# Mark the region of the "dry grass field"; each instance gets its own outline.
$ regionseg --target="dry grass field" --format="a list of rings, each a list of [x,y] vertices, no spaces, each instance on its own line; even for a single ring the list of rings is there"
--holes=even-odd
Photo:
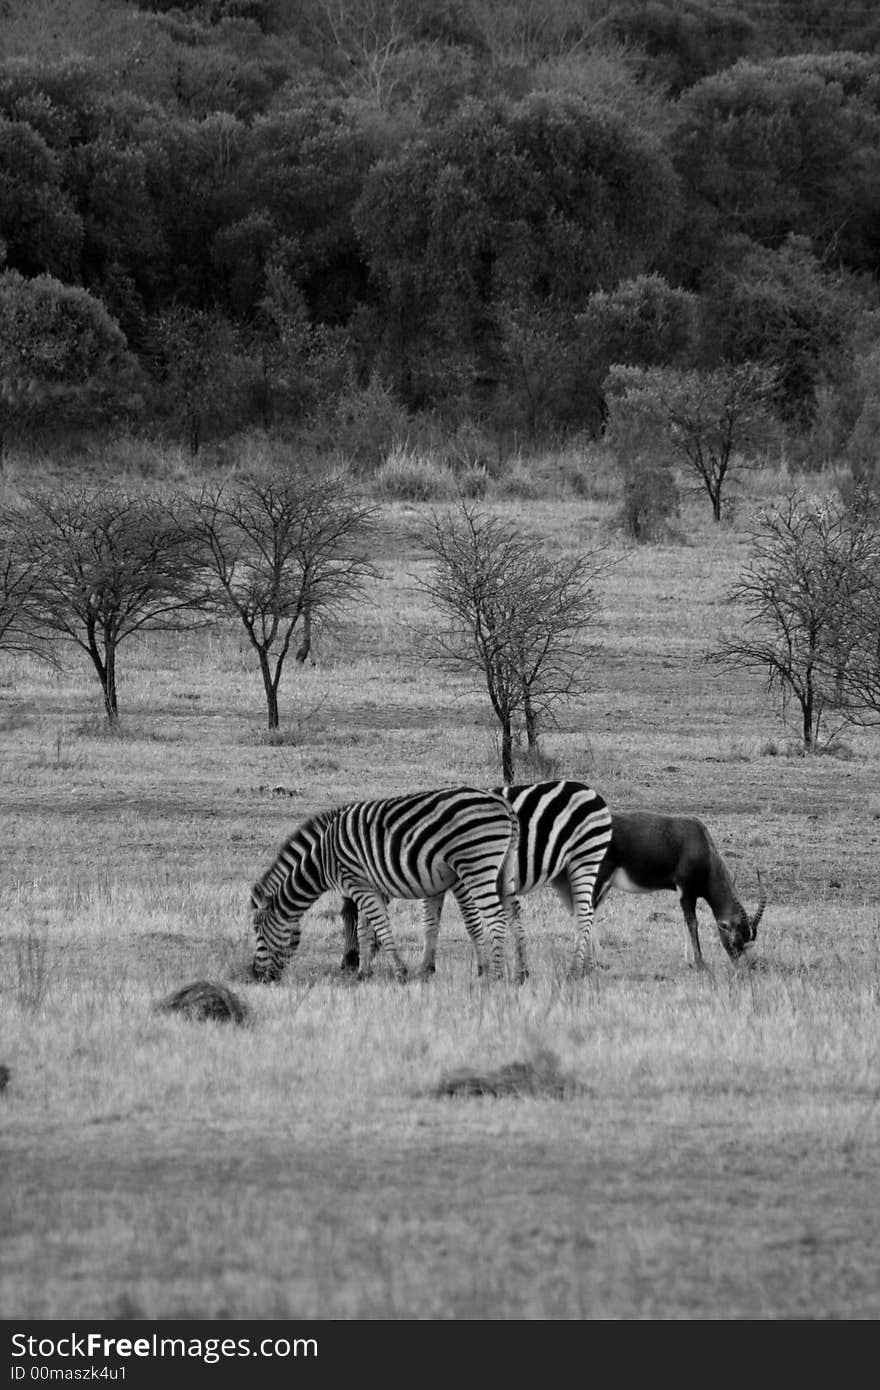
[[[305,916],[301,949],[276,987],[249,983],[248,890],[295,822],[328,804],[455,782],[499,782],[497,745],[484,698],[461,680],[423,669],[412,649],[420,506],[383,506],[379,581],[312,668],[290,671],[281,689],[284,741],[267,741],[260,676],[233,630],[146,638],[121,650],[121,737],[105,734],[96,681],[71,650],[60,674],[20,657],[0,662],[0,1061],[10,1072],[0,1099],[0,1318],[669,1319],[868,1319],[880,1316],[880,731],[847,732],[836,753],[805,759],[793,752],[756,675],[718,676],[700,658],[731,613],[724,596],[746,553],[742,527],[756,494],[740,500],[734,524],[714,527],[704,502],[687,504],[681,543],[633,548],[608,528],[613,504],[604,498],[497,503],[496,511],[565,550],[609,540],[619,561],[602,580],[602,648],[587,697],[565,709],[545,746],[552,772],[591,781],[613,805],[697,812],[708,822],[751,908],[760,867],[769,895],[751,970],[729,965],[705,905],[700,910],[706,972],[685,967],[683,923],[675,895],[611,896],[599,913],[604,967],[582,982],[566,976],[574,931],[550,891],[524,900],[532,974],[523,987],[478,982],[458,912],[447,905],[433,981],[397,986],[380,956],[374,980],[359,986],[340,974],[339,900],[327,896]],[[252,1008],[251,1026],[191,1021],[153,1008],[170,991],[201,977],[226,983]],[[433,1088],[459,1068],[485,1072],[519,1061],[564,1084],[508,1095],[437,1096]],[[416,906],[394,903],[391,918],[408,960],[419,956]],[[757,478],[763,498],[784,484]]]

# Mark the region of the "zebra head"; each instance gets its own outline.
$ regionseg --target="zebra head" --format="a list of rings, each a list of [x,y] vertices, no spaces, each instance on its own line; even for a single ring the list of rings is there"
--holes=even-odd
[[[272,865],[252,887],[250,898],[252,926],[256,937],[252,968],[253,977],[261,983],[274,983],[281,975],[285,965],[299,944],[301,918],[306,909],[329,887],[324,866],[323,842],[326,816],[312,818],[285,842]]]
[[[262,983],[271,983],[279,978],[290,953],[289,944],[290,935],[288,924],[281,920],[276,920],[272,910],[272,902],[266,895],[262,882],[253,886],[251,894],[252,924],[256,939],[252,967],[253,978]]]

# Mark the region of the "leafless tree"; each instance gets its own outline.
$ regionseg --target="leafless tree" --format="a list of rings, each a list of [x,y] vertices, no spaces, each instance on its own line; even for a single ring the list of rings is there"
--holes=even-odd
[[[34,557],[27,554],[23,544],[27,529],[25,515],[19,508],[8,507],[0,515],[0,649],[10,652],[28,653],[51,659],[52,654],[48,636],[40,624],[38,598],[40,582],[40,568]]]
[[[364,549],[377,509],[353,498],[343,477],[313,478],[289,475],[232,485],[207,485],[192,506],[192,525],[217,598],[240,619],[258,661],[265,691],[269,729],[279,726],[278,692],[284,667],[295,637],[299,639],[294,658],[302,663],[309,656],[314,626],[332,621],[360,597],[364,581],[375,572]]]
[[[311,7],[317,32],[347,59],[357,85],[371,94],[379,108],[387,105],[396,84],[393,76],[394,60],[411,39],[410,30],[414,8],[410,0],[314,0]]]
[[[841,540],[828,558],[829,583],[836,586],[839,596],[840,617],[838,634],[826,658],[826,671],[833,681],[835,704],[853,724],[874,724],[880,722],[880,497],[863,484],[844,504],[833,504],[834,525],[841,531]]]
[[[599,647],[584,638],[597,625],[599,605],[594,583],[609,563],[601,550],[579,557],[552,557],[541,544],[523,537],[511,526],[484,514],[473,504],[461,502],[450,514],[432,519],[424,540],[433,563],[431,574],[418,583],[438,611],[439,622],[421,635],[428,656],[450,669],[464,671],[483,681],[501,730],[501,765],[505,782],[512,781],[514,739],[521,725],[531,750],[538,749],[541,727],[552,720],[556,706],[585,690],[588,663]]]
[[[190,540],[163,500],[131,494],[121,488],[82,488],[27,492],[19,515],[21,556],[39,578],[32,595],[36,632],[71,641],[87,654],[100,681],[108,722],[118,724],[117,660],[120,643],[139,631],[173,628],[195,619],[202,587]]]
[[[721,520],[723,496],[737,457],[766,441],[772,424],[768,406],[775,379],[769,370],[752,362],[705,371],[660,367],[612,366],[605,383],[609,438],[629,432],[636,421],[656,432],[669,461],[679,463],[697,479],[697,488],[709,497],[715,522]]]
[[[781,698],[783,719],[792,700],[798,709],[804,750],[814,750],[829,716],[835,716],[839,726],[862,719],[870,706],[872,684],[880,671],[878,572],[880,565],[880,528],[867,512],[859,513],[833,497],[816,501],[794,492],[780,504],[760,511],[753,529],[751,555],[729,597],[744,610],[744,632],[725,636],[707,658],[726,669],[751,668],[766,671],[768,692]]]
[[[570,56],[589,49],[591,37],[601,26],[603,7],[577,0],[524,0],[518,4],[511,4],[506,0],[478,0],[468,8],[480,32],[484,34],[489,49],[494,59],[530,66],[544,59]]]

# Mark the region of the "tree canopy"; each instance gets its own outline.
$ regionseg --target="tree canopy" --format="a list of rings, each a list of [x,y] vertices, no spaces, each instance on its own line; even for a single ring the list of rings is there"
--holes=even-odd
[[[90,295],[115,322],[140,372],[143,418],[197,438],[181,420],[179,384],[158,347],[171,324],[203,314],[242,365],[215,428],[308,426],[333,395],[379,380],[401,410],[510,421],[529,434],[603,428],[601,381],[614,359],[636,366],[708,365],[712,350],[728,361],[760,360],[778,370],[782,413],[792,429],[810,429],[816,389],[843,390],[854,345],[877,302],[880,197],[880,24],[865,5],[711,0],[458,0],[438,6],[423,0],[190,0],[186,3],[22,0],[0,12],[0,269]],[[296,310],[299,369],[278,357],[278,320],[264,310],[281,280]],[[691,310],[720,331],[694,340]],[[645,313],[651,296],[658,315],[651,330]],[[284,388],[298,374],[314,386]]]

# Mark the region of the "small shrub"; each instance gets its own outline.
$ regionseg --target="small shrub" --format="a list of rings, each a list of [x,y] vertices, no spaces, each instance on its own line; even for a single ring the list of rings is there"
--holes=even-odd
[[[49,989],[51,977],[51,966],[48,947],[48,928],[44,926],[38,931],[30,931],[16,939],[14,949],[14,988],[20,1007],[27,1012],[36,1012],[44,1002]]]
[[[449,500],[456,496],[456,481],[450,469],[427,455],[418,454],[406,445],[397,445],[375,474],[374,484],[377,495],[386,500],[412,501]]]
[[[297,746],[300,740],[294,731],[278,727],[273,728],[261,728],[257,741],[270,747]]]
[[[327,461],[307,439],[294,443],[285,435],[260,429],[249,429],[229,436],[219,443],[205,448],[206,465],[210,459],[211,470],[248,478],[261,478],[270,473],[287,473],[293,465],[298,472],[306,476],[328,471]]]
[[[852,761],[855,757],[855,752],[852,746],[834,735],[829,742],[817,750],[824,756],[829,757],[844,761]]]
[[[466,500],[479,500],[485,497],[489,485],[490,475],[484,466],[476,466],[456,474],[456,490],[459,497]]]
[[[849,392],[852,407],[847,438],[842,454],[844,462],[848,465],[856,482],[880,487],[880,347],[875,346],[863,356],[856,357],[849,383]]]
[[[840,456],[846,440],[848,429],[845,403],[841,399],[841,393],[827,382],[819,382],[814,391],[814,414],[808,429],[800,434],[787,433],[787,451],[800,470],[817,472],[833,465]]]
[[[575,1093],[578,1087],[574,1077],[562,1071],[558,1057],[550,1050],[540,1050],[527,1060],[517,1060],[492,1069],[461,1068],[443,1075],[427,1094],[434,1097],[542,1097],[562,1099]]]
[[[785,752],[785,748],[778,739],[771,737],[764,740],[759,747],[759,752],[761,756],[774,757],[783,756]]]
[[[561,775],[559,759],[542,751],[540,747],[532,747],[524,750],[515,756],[515,766],[521,773],[523,782],[534,782],[554,780]]]
[[[466,475],[479,470],[492,478],[500,475],[503,465],[496,442],[472,421],[463,421],[445,441],[443,448],[443,459],[456,475]]]
[[[557,488],[563,496],[567,495],[579,499],[593,499],[595,494],[595,478],[592,472],[586,464],[572,462],[564,464],[559,468],[557,475]]]
[[[350,461],[355,468],[368,473],[377,469],[394,450],[399,440],[408,437],[409,415],[378,377],[373,376],[367,385],[362,387],[351,385],[338,399],[328,425],[334,448]]]
[[[112,458],[114,471],[126,478],[130,477],[166,481],[188,476],[191,468],[191,459],[187,451],[177,442],[172,443],[140,433],[125,433],[108,440],[102,451],[108,458]]]
[[[493,495],[500,499],[537,500],[544,494],[543,480],[525,465],[518,460],[511,471],[498,480],[493,489]]]
[[[607,444],[589,439],[574,439],[557,458],[555,470],[558,488],[562,495],[571,495],[599,502],[612,504],[618,500],[620,493],[620,471],[616,454]]]
[[[736,502],[734,498],[730,496],[725,496],[722,501],[721,506],[721,514],[720,518],[721,524],[729,528],[734,526],[736,518]]]
[[[856,482],[880,486],[880,397],[872,395],[865,402],[859,417],[847,442],[844,455],[852,470],[853,477]]]
[[[623,462],[623,491],[620,520],[625,532],[638,543],[647,543],[669,538],[671,534],[670,520],[680,513],[679,491],[670,467],[638,456]]]
[[[747,741],[742,738],[728,741],[726,745],[721,745],[713,756],[711,761],[728,762],[741,762],[750,760],[751,755]]]
[[[208,981],[200,980],[184,986],[156,1003],[155,1007],[158,1012],[177,1012],[192,1020],[203,1021],[233,1022],[242,1026],[250,1021],[250,1009],[233,991],[222,985]]]

